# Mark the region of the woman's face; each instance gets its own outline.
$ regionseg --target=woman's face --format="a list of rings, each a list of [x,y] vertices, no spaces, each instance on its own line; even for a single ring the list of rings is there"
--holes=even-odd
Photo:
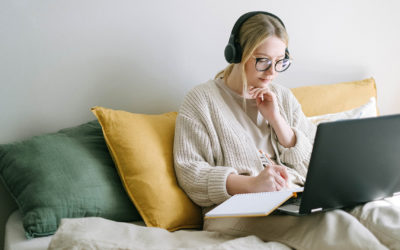
[[[278,73],[275,70],[275,63],[279,60],[284,58],[285,54],[286,44],[280,39],[275,36],[271,36],[263,41],[255,50],[253,54],[250,58],[245,64],[245,71],[247,79],[248,88],[252,87],[261,88],[266,88],[269,83],[271,83]],[[256,58],[267,58],[272,61],[272,65],[268,70],[261,72],[257,71],[255,67],[256,62]]]

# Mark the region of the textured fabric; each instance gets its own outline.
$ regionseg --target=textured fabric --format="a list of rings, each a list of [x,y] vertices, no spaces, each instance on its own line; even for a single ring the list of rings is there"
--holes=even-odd
[[[61,218],[98,216],[119,221],[131,221],[140,219],[138,213],[126,194],[121,184],[104,140],[101,128],[96,120],[77,127],[62,130],[57,133],[42,135],[23,141],[0,146],[0,175],[6,186],[17,203],[22,215],[24,228],[28,237],[46,236],[55,233]]]
[[[322,249],[327,250],[331,249],[362,250],[368,249],[375,250],[400,249],[400,197],[384,199],[383,200],[370,202],[347,211],[341,210],[336,210],[304,216],[274,215],[270,215],[266,217],[206,219],[204,223],[204,230],[223,233],[238,237],[243,237],[249,235],[254,235],[265,241],[277,241],[295,249],[304,250],[318,250]]]
[[[6,229],[5,233],[4,250],[40,250],[47,249],[53,236],[51,235],[43,237],[39,237],[31,239],[27,239],[25,236],[25,232],[23,227],[22,218],[20,211],[16,210],[10,216],[7,221],[5,228]]]
[[[177,113],[173,112],[158,115],[136,114],[118,110],[96,107],[91,110],[97,117],[103,129],[104,136],[126,191],[141,215],[147,226],[164,228],[172,231],[183,228],[202,228],[202,222],[201,209],[192,202],[178,185],[175,176],[173,164],[173,143],[175,122]]]
[[[270,126],[268,122],[262,115],[259,111],[256,103],[256,99],[245,99],[246,103],[246,107],[243,107],[243,97],[238,94],[232,90],[224,83],[223,79],[216,79],[215,81],[217,85],[220,89],[221,95],[225,102],[228,106],[232,107],[231,110],[236,119],[241,125],[248,134],[250,139],[252,139],[257,148],[268,154],[269,158],[275,159],[275,153],[271,141],[271,131]]]
[[[375,117],[377,116],[376,101],[375,97],[372,97],[368,102],[359,107],[349,110],[341,112],[327,114],[316,116],[309,117],[307,118],[315,124],[318,124],[322,122],[328,122],[347,119],[357,119],[362,118]]]
[[[243,174],[253,176],[257,175],[263,168],[261,161],[258,154],[258,150],[243,128],[235,118],[230,108],[224,101],[214,80],[210,80],[209,82],[199,85],[189,92],[180,108],[176,123],[174,150],[176,175],[180,184],[193,201],[202,207],[206,207],[221,203],[230,197],[226,189],[226,177],[231,173]],[[271,129],[271,142],[275,152],[276,160],[279,164],[286,165],[289,172],[296,177],[296,182],[300,184],[304,182],[309,159],[312,149],[312,144],[315,133],[315,125],[308,121],[302,112],[301,107],[289,89],[272,83],[269,88],[276,94],[282,116],[292,128],[297,138],[296,145],[290,148],[286,148],[279,144],[275,132]]]
[[[367,102],[372,97],[377,98],[377,94],[375,81],[372,77],[364,80],[331,84],[307,86],[300,87],[291,89],[293,93],[301,104],[303,112],[308,116],[315,116],[324,114],[341,112],[359,107]]]
[[[169,232],[163,229],[146,227],[132,224],[115,222],[99,218],[83,218],[81,219],[67,219],[63,220],[59,230],[53,237],[49,246],[49,250],[65,250],[69,249],[80,250],[94,249],[109,250],[121,249],[132,250],[230,250],[234,249],[289,250],[290,248],[278,242],[264,242],[255,236],[249,236],[238,238],[223,234],[214,232],[180,230],[175,232]]]

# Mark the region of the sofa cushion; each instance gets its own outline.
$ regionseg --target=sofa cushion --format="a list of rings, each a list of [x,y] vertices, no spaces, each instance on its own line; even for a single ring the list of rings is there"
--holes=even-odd
[[[23,225],[28,238],[54,234],[62,218],[68,218],[94,216],[102,217],[118,221],[132,221],[141,219],[138,212],[130,201],[120,182],[118,175],[105,143],[100,124],[95,120],[73,128],[63,129],[58,132],[34,137],[23,141],[8,144],[0,145],[0,177],[11,194],[16,201],[23,218]]]
[[[368,102],[361,106],[353,109],[341,112],[335,113],[331,113],[322,115],[307,117],[310,121],[317,125],[320,123],[325,122],[329,122],[341,120],[352,119],[357,119],[364,118],[375,117],[379,114],[377,114],[376,102],[375,97],[372,97]]]
[[[138,114],[98,107],[91,109],[98,119],[103,129],[104,136],[121,178],[123,184],[129,196],[135,205],[147,226],[163,228],[172,231],[184,228],[202,228],[202,218],[201,209],[191,201],[185,193],[178,185],[175,175],[173,157],[173,147],[175,124],[177,113],[173,112],[158,115]]]
[[[304,113],[307,116],[316,116],[331,113],[336,113],[356,108],[368,102],[371,97],[377,98],[376,86],[374,78],[369,78],[363,80],[330,84],[306,86],[291,89],[301,105]]]

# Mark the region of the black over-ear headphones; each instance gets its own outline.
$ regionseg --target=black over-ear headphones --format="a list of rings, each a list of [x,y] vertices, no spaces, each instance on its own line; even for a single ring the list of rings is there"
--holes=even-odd
[[[242,15],[236,22],[233,28],[227,45],[226,44],[224,55],[225,53],[225,59],[226,59],[228,63],[240,63],[242,58],[242,49],[240,45],[239,38],[239,34],[240,28],[245,21],[251,17],[258,14],[264,14],[273,17],[279,21],[285,29],[285,26],[281,19],[275,15],[271,13],[262,11],[252,11],[254,12],[249,12]],[[285,58],[289,58],[289,52],[287,48],[286,47],[285,54]]]

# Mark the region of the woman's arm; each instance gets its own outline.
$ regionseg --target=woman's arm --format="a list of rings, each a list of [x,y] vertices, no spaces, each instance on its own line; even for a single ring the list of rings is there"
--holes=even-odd
[[[276,134],[278,138],[279,143],[286,148],[294,147],[292,146],[296,145],[296,135],[293,130],[283,118],[280,114],[276,114],[276,115],[277,116],[270,120],[270,123]]]
[[[202,123],[191,116],[189,117],[180,113],[177,118],[176,123],[174,149],[175,172],[179,184],[190,198],[197,204],[203,207],[219,204],[230,197],[226,189],[226,185],[227,177],[233,173],[238,174],[234,168],[225,166],[214,166],[215,159],[212,150],[212,146],[209,133]]]
[[[315,134],[316,128],[305,116],[301,109],[301,107],[297,100],[289,89],[276,85],[274,85],[267,89],[253,89],[249,91],[257,101],[260,113],[269,121],[278,139],[277,144],[280,154],[279,158],[283,163],[293,165],[299,164],[306,167],[308,161],[312,150],[312,146]],[[286,114],[286,117],[285,117],[281,114]]]
[[[279,143],[283,146],[287,148],[293,147],[296,143],[296,135],[292,129],[282,116],[280,113],[276,95],[272,91],[267,88],[252,88],[249,92],[256,100],[258,108],[260,112],[266,120],[270,123],[276,134],[278,138]]]

